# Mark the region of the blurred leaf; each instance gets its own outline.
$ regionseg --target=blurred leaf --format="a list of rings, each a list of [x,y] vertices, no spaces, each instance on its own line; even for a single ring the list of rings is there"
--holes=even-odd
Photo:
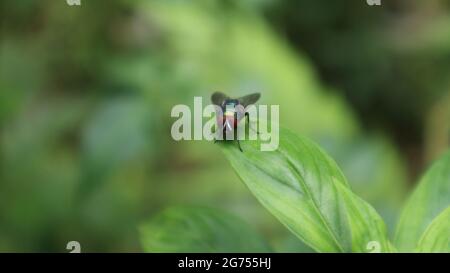
[[[450,206],[447,209],[434,219],[422,236],[419,242],[418,251],[421,252],[450,252]]]
[[[174,207],[165,210],[140,228],[142,246],[146,252],[211,252],[215,253],[220,252],[271,252],[270,248],[257,233],[244,222],[238,218],[223,211],[209,208],[191,207]]]
[[[371,241],[378,241],[383,251],[390,251],[390,246],[387,238],[385,225],[380,217],[372,207],[353,193],[349,188],[346,179],[334,161],[314,143],[304,138],[298,136],[285,129],[280,129],[280,144],[278,150],[271,152],[260,152],[260,141],[242,141],[243,154],[231,143],[223,143],[223,150],[235,170],[259,201],[290,230],[307,244],[319,252],[366,252],[366,245]]]
[[[152,130],[153,121],[151,112],[147,104],[141,98],[127,97],[111,99],[103,103],[92,117],[84,129],[82,143],[86,158],[93,167],[109,169],[141,155],[157,149],[157,147],[153,147]]]
[[[416,248],[421,236],[430,225],[434,219],[448,207],[450,206],[450,152],[447,152],[441,159],[434,163],[421,180],[418,186],[409,199],[404,208],[396,232],[395,243],[400,251],[412,251]]]

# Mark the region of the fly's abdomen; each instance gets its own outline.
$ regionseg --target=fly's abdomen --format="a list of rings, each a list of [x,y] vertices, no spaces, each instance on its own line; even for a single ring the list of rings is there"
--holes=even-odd
[[[225,111],[224,114],[223,121],[223,125],[224,131],[232,131],[237,127],[237,123],[236,116],[234,111]]]

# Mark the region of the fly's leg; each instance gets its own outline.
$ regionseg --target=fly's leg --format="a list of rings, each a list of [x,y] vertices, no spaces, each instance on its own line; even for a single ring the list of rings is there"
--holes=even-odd
[[[237,139],[238,147],[241,152],[243,152],[243,151],[241,147],[239,139]]]
[[[234,136],[233,140],[234,139],[237,141],[238,147],[241,152],[243,152],[243,149],[241,148],[240,141],[238,133],[238,131],[236,130],[233,131]]]
[[[256,129],[256,130],[253,128],[252,128],[249,118],[249,114],[247,111],[245,114],[245,118],[247,119],[247,123],[250,129],[251,129],[257,133],[259,136],[260,132]]]
[[[216,134],[216,138],[214,139],[214,143],[216,143],[221,140],[223,140],[223,134],[226,132],[222,131],[221,134],[222,132],[222,138],[219,138],[220,135],[220,131],[218,130],[215,132],[214,133]]]

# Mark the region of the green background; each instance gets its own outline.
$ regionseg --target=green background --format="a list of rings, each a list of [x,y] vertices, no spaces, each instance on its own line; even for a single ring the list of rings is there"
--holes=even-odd
[[[220,90],[234,97],[257,91],[262,93],[261,104],[280,104],[280,124],[317,142],[334,158],[347,177],[353,190],[373,205],[386,221],[391,232],[402,201],[429,164],[449,146],[450,118],[450,1],[382,1],[382,6],[368,6],[365,1],[337,1],[321,0],[279,1],[269,0],[127,1],[123,0],[95,1],[81,0],[81,6],[68,6],[65,1],[5,0],[0,3],[0,252],[66,252],[66,243],[73,240],[81,242],[82,251],[123,252],[141,252],[138,226],[166,207],[198,205],[219,208],[238,216],[267,238],[275,251],[309,251],[258,203],[239,180],[217,146],[207,141],[173,141],[170,135],[172,107],[177,104],[193,105],[193,96],[201,96],[208,102],[211,93]]]

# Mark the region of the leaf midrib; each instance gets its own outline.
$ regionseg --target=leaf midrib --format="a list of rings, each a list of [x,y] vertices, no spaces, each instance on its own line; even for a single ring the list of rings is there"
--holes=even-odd
[[[302,179],[299,179],[306,193],[312,201],[314,210],[315,210],[319,217],[319,218],[323,223],[330,234],[336,245],[342,253],[344,251],[343,247],[340,244],[331,228],[328,223],[323,216],[320,210],[318,205],[315,200],[307,185],[304,181],[304,177],[302,176],[300,171],[299,171],[295,165],[289,158],[282,149],[279,149],[280,154],[285,158],[287,163],[295,170],[295,174],[299,176]],[[316,168],[317,166],[314,160],[313,163],[314,164]],[[311,152],[308,147],[308,151],[311,155]],[[319,179],[321,175],[319,173]]]

